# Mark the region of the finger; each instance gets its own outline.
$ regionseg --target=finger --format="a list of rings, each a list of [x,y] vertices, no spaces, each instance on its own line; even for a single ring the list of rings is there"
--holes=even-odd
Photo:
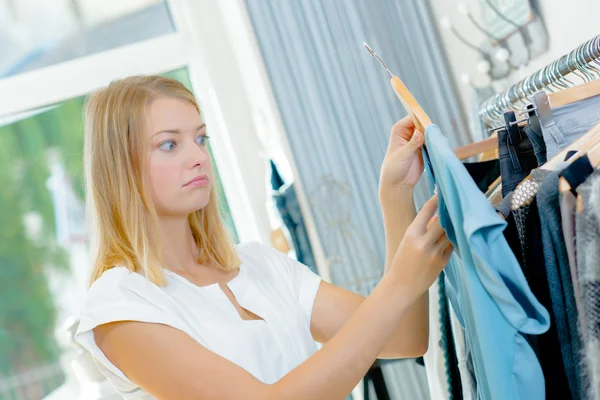
[[[429,241],[430,240],[433,243],[437,243],[443,235],[444,236],[445,236],[445,232],[441,225],[438,218],[428,224],[427,228],[427,232],[425,235]]]
[[[450,241],[445,234],[436,242],[435,246],[435,250],[437,254],[442,254],[449,248],[453,249],[453,247]]]
[[[426,202],[416,216],[412,224],[417,231],[422,234],[426,233],[428,224],[430,220],[438,209],[438,198],[437,194],[436,194]]]
[[[413,119],[408,115],[403,118],[395,123],[392,128],[392,135],[397,135],[407,140],[409,140],[412,134],[415,129],[415,125]]]
[[[424,140],[424,135],[418,130],[414,130],[414,132],[408,143],[406,145],[406,149],[408,150],[415,151],[419,149],[420,149],[423,144]]]
[[[445,249],[443,254],[442,255],[443,258],[447,260],[449,259],[452,254],[454,250],[454,248],[450,243],[449,246]]]
[[[409,142],[414,135],[415,131],[415,126],[414,122],[410,116],[407,116],[402,119],[396,122],[391,129],[391,133],[390,140],[393,141],[397,139],[402,139],[403,143]]]

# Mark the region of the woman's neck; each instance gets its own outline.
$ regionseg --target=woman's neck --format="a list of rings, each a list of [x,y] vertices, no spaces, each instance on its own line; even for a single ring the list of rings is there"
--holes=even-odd
[[[165,217],[160,217],[159,221],[161,245],[163,258],[166,264],[164,267],[169,269],[175,272],[180,271],[189,271],[190,267],[197,266],[197,253],[198,251],[187,216],[183,218]]]

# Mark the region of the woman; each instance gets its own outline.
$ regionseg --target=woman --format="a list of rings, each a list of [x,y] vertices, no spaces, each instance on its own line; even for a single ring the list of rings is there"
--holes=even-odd
[[[393,127],[389,148],[382,167],[379,193],[386,227],[386,274],[367,299],[322,281],[305,266],[268,247],[254,242],[234,247],[219,217],[207,147],[207,130],[193,95],[177,81],[156,76],[121,79],[93,95],[86,106],[85,172],[94,243],[94,262],[92,279],[75,339],[91,353],[102,371],[124,398],[195,399],[342,399],[350,393],[377,358],[417,357],[426,352],[428,340],[428,309],[426,292],[446,263],[453,250],[435,216],[437,201],[432,198],[415,218],[412,191],[424,168],[419,150],[424,137],[406,117]],[[315,341],[325,344],[318,353]]]

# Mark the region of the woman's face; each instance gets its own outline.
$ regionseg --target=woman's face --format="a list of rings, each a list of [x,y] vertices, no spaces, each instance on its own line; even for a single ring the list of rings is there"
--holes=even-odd
[[[149,104],[147,115],[147,131],[149,148],[146,177],[158,215],[164,217],[186,216],[193,212],[203,208],[208,204],[212,183],[211,165],[207,146],[206,127],[195,107],[186,101],[169,97],[158,97]]]

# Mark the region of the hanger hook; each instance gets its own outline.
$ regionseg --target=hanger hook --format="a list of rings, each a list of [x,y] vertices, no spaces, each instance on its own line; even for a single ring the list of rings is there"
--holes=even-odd
[[[591,81],[592,79],[588,71],[586,70],[584,60],[582,60],[580,51],[581,47],[578,47],[575,51],[575,57],[578,68],[582,73],[585,77],[587,82]]]
[[[366,48],[370,55],[376,58],[382,65],[386,70],[389,73],[390,77],[394,77],[394,74],[392,73],[384,62],[372,48],[365,42],[363,42],[364,47]]]
[[[564,83],[563,78],[564,80],[564,77],[561,73],[559,66],[558,60],[557,60],[552,63],[551,68],[554,84],[555,82],[555,87],[560,90],[561,89],[565,89],[569,87],[568,85]]]
[[[577,60],[570,61],[572,60],[570,59],[574,58],[574,56],[573,52],[572,52],[568,54],[567,58],[567,62],[569,69],[573,74],[579,78],[585,83],[586,81],[585,77],[583,75],[579,69],[578,66]],[[573,69],[571,67],[572,65]]]
[[[567,76],[571,71],[570,67],[569,70],[569,72],[562,74],[560,72],[559,68],[560,62],[560,58],[557,62],[557,66],[556,67],[559,74],[561,74],[561,79],[560,77],[561,82],[565,85],[565,88],[575,86],[575,83],[568,79]],[[568,66],[568,61],[567,64]]]
[[[587,56],[590,60],[588,64],[591,69],[598,77],[599,80],[600,78],[600,71],[598,68],[597,59],[594,55],[592,50],[595,43],[597,39],[597,37],[587,42],[585,46],[585,51],[587,52]]]
[[[587,59],[591,60],[591,57],[584,51],[587,49],[587,45],[588,43],[586,42],[580,46],[579,53],[581,62],[583,67],[587,73],[591,81],[595,80],[595,78],[594,74],[595,70],[593,69],[592,69],[590,61]]]

